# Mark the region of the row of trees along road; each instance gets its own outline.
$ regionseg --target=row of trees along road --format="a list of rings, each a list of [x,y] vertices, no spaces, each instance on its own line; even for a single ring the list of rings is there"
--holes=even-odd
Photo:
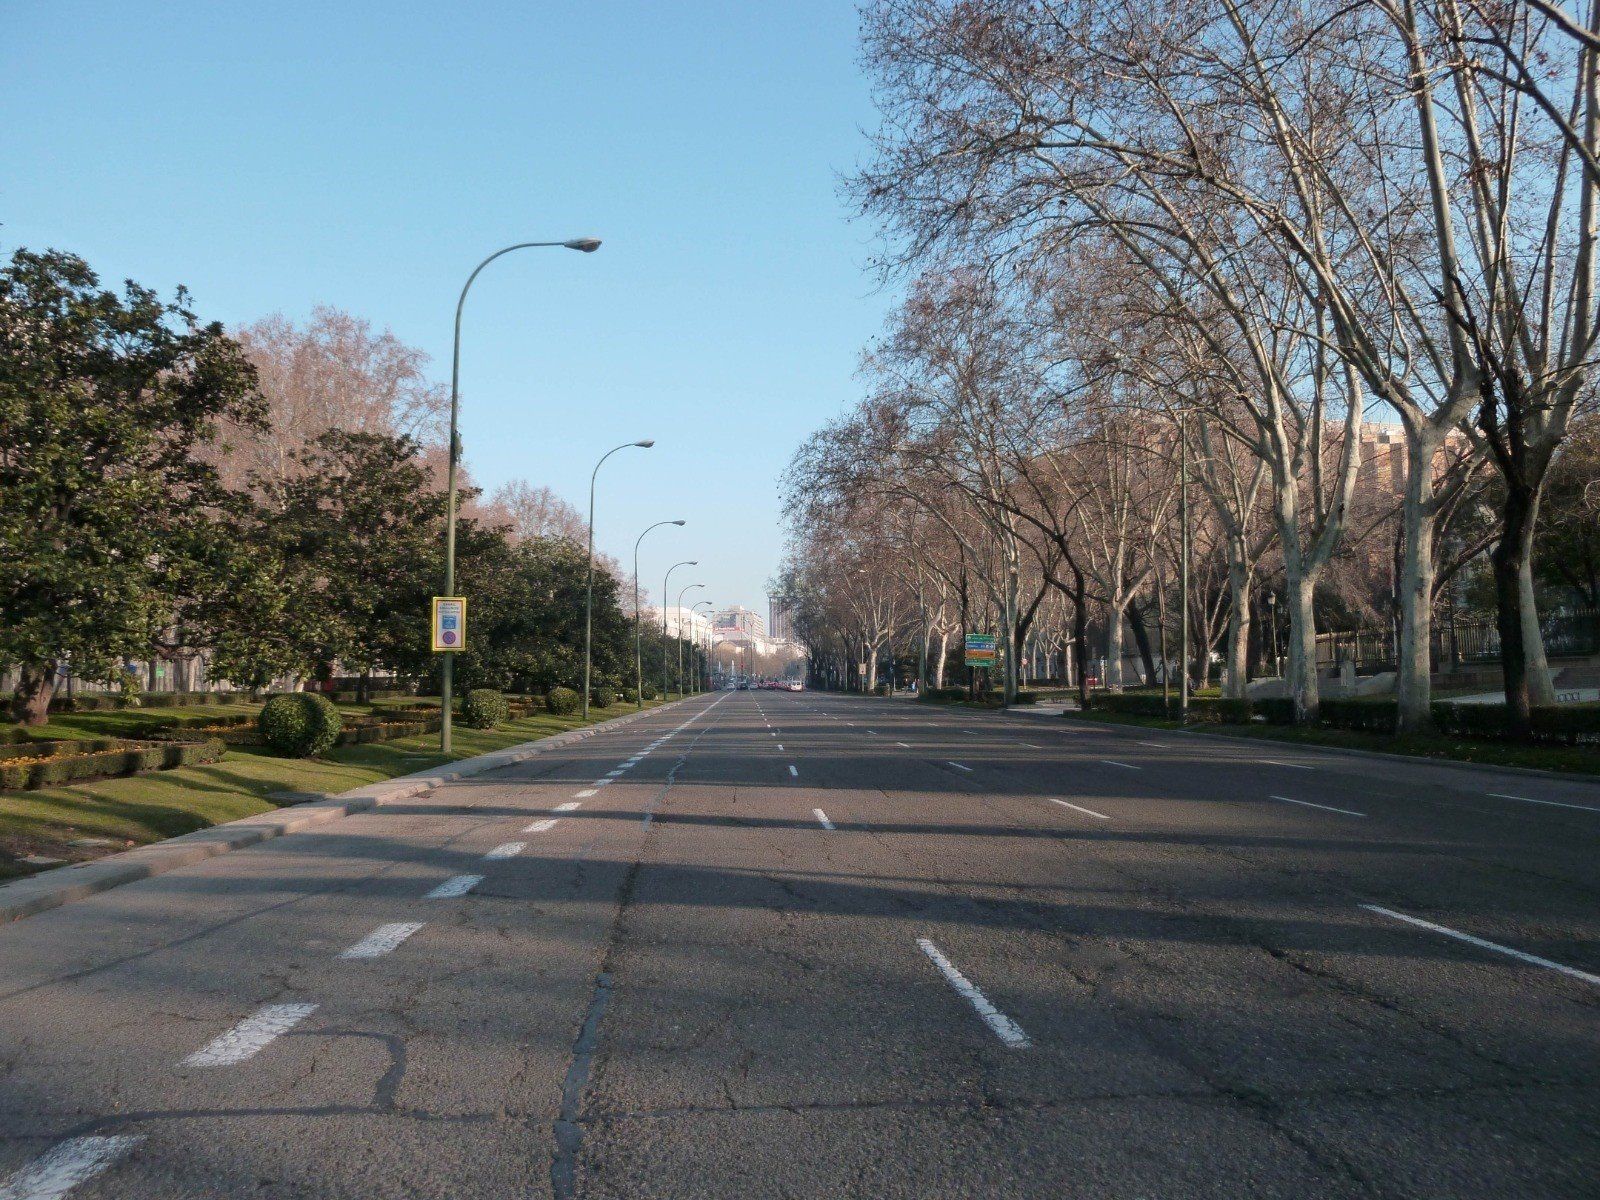
[[[86,263],[67,253],[17,250],[0,273],[0,661],[19,671],[11,716],[33,725],[45,721],[61,665],[83,678],[120,681],[125,660],[206,653],[211,677],[258,689],[276,680],[324,676],[336,667],[366,678],[380,670],[427,681],[434,667],[427,643],[427,604],[442,579],[446,392],[426,378],[426,356],[350,315],[319,308],[304,327],[274,316],[233,333],[197,319],[184,292],[169,301],[130,282],[120,291],[106,290]],[[580,681],[585,553],[582,517],[548,490],[515,480],[486,502],[471,488],[458,536],[459,570],[473,604],[472,648],[457,664],[464,686],[541,689]],[[631,621],[620,605],[634,593],[609,560],[595,581],[596,678],[621,685],[632,677]]]
[[[911,280],[908,298],[866,360],[869,399],[800,450],[790,474],[794,594],[812,599],[813,636],[881,643],[910,608],[925,645],[982,616],[1005,634],[1009,694],[1021,639],[1058,596],[1086,662],[1087,607],[1103,610],[1109,670],[1120,670],[1125,616],[1147,659],[1148,611],[1164,638],[1172,608],[1180,459],[1192,464],[1196,586],[1189,620],[1202,648],[1223,641],[1225,691],[1241,695],[1264,576],[1287,607],[1287,682],[1301,720],[1318,710],[1315,640],[1319,616],[1355,617],[1386,564],[1398,638],[1397,688],[1402,730],[1428,722],[1433,615],[1451,583],[1479,571],[1492,588],[1510,714],[1525,728],[1530,704],[1552,699],[1538,620],[1539,530],[1594,511],[1586,479],[1543,511],[1568,435],[1593,427],[1600,219],[1600,7],[1538,0],[1199,0],[875,0],[864,11],[864,53],[882,116],[869,163],[847,183],[851,198],[884,228],[882,270]],[[1369,422],[1394,428],[1393,460],[1375,461]],[[866,581],[893,579],[901,607],[868,598]]]

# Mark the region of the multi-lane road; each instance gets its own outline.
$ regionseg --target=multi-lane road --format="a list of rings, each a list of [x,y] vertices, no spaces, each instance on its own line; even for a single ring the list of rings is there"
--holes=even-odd
[[[1014,714],[934,710],[902,701],[759,692],[697,698],[505,770],[115,890],[0,928],[0,1200],[210,1197],[1119,1197],[1592,1197],[1600,1185],[1600,787]]]

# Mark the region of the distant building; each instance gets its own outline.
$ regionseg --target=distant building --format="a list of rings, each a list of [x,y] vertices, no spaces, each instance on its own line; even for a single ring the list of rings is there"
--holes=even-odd
[[[765,622],[758,612],[735,605],[717,612],[714,621],[714,636],[718,641],[749,642],[765,638],[767,630]]]
[[[782,600],[768,596],[769,614],[768,629],[772,638],[786,641],[793,640],[794,636],[792,608]]]

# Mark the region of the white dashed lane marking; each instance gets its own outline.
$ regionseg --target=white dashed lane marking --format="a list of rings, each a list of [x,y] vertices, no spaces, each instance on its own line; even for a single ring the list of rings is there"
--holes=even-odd
[[[1600,812],[1600,807],[1545,800],[1516,795],[1497,793],[1485,793],[1492,797],[1512,800],[1531,804],[1548,806],[1590,812]]]
[[[790,764],[788,768],[790,775],[797,777],[798,775],[798,771],[796,765]]]
[[[1320,804],[1279,795],[1272,795],[1272,799],[1306,807],[1314,808],[1356,817],[1364,817],[1368,814],[1333,806]]]
[[[1009,1047],[1015,1049],[1027,1049],[1031,1047],[1030,1039],[1016,1022],[996,1008],[976,985],[970,982],[938,948],[929,938],[917,938],[918,945],[957,992],[969,1002],[990,1029]]]
[[[958,762],[947,760],[947,764],[960,770],[967,772],[970,772],[974,769],[970,767]]]
[[[401,922],[381,925],[365,937],[342,952],[338,958],[345,960],[377,958],[390,953],[425,925],[420,922]]]
[[[576,810],[582,807],[581,803],[576,801],[569,801],[556,806],[553,811],[560,813],[568,812]]]
[[[813,808],[814,814],[824,829],[832,831],[836,828],[821,808]]]
[[[427,893],[425,898],[433,899],[456,898],[468,894],[485,877],[479,874],[461,874],[453,877],[441,883]]]
[[[545,832],[554,827],[557,823],[556,818],[549,818],[535,822],[524,828],[522,832],[527,833],[538,833]]]
[[[46,1153],[24,1165],[0,1183],[0,1200],[58,1200],[79,1184],[97,1175],[143,1140],[140,1135],[76,1137],[59,1143]]]
[[[1110,820],[1108,816],[1056,798],[1049,798],[1049,802],[1100,820]]]
[[[1130,770],[1142,770],[1143,768],[1135,765],[1113,760],[1099,760],[1104,764]]]
[[[526,842],[509,842],[498,845],[484,855],[485,859],[503,859],[516,856],[525,848]]]
[[[188,1067],[212,1067],[238,1064],[252,1057],[315,1011],[318,1006],[314,1003],[287,1003],[264,1006],[184,1060],[182,1065]]]
[[[1362,908],[1375,913],[1462,941],[1475,946],[1509,956],[1518,960],[1563,974],[1594,985],[1600,985],[1600,976],[1462,932],[1448,927],[1414,917],[1378,905],[1362,904]]]

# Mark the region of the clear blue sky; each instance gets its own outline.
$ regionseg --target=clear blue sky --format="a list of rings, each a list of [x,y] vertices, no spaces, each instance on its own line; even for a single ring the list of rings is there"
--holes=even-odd
[[[890,302],[860,270],[872,244],[869,226],[846,221],[835,178],[859,160],[872,111],[856,61],[856,14],[845,0],[782,3],[204,4],[11,0],[0,25],[0,250],[51,246],[83,254],[110,282],[127,276],[164,290],[186,283],[202,316],[239,324],[277,310],[299,319],[320,302],[361,314],[433,354],[435,374],[447,381],[453,304],[463,277],[481,256],[510,241],[592,235],[606,240],[597,255],[539,249],[505,257],[484,272],[469,299],[463,343],[464,440],[470,469],[488,487],[517,476],[549,484],[582,508],[593,459],[618,442],[654,436],[656,449],[618,454],[606,466],[596,527],[601,548],[625,558],[639,529],[659,518],[686,517],[688,528],[652,533],[640,569],[647,582],[677,558],[701,560],[699,574],[680,569],[673,583],[706,582],[699,596],[766,610],[763,587],[780,558],[776,477],[798,441],[856,397],[855,358]]]

